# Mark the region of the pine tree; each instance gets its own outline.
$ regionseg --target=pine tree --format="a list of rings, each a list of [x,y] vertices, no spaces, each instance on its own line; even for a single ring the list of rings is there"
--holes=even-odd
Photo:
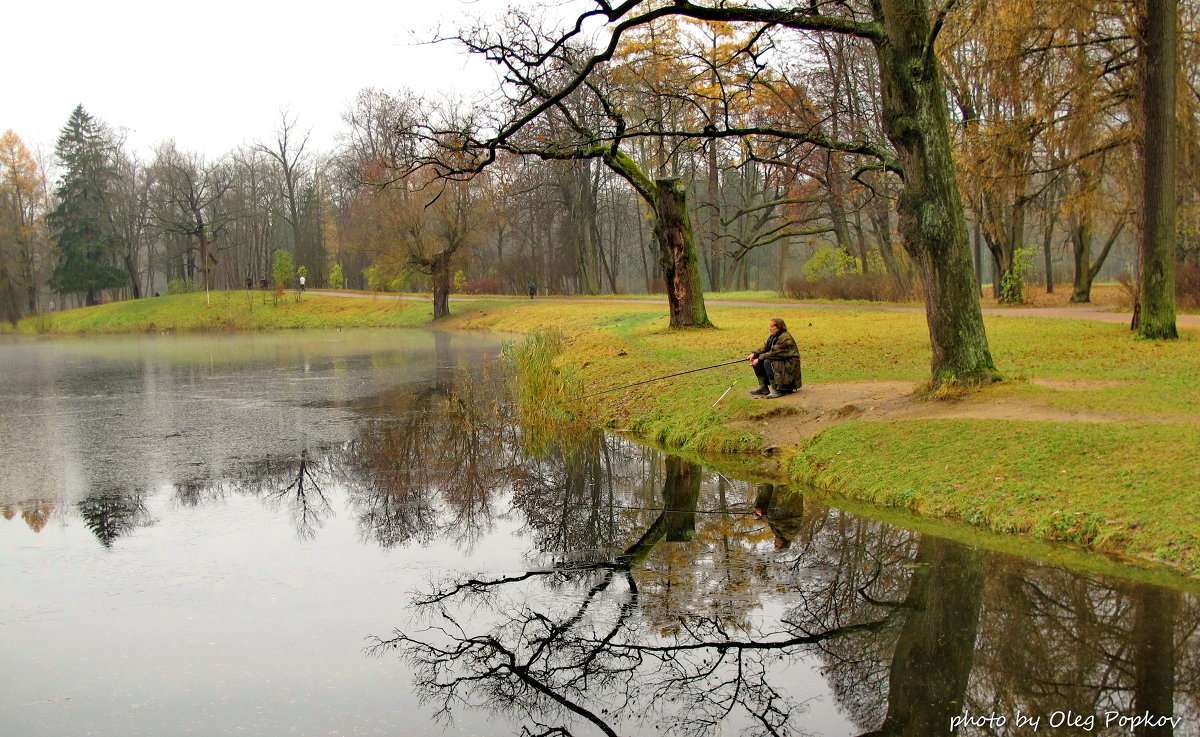
[[[114,145],[104,126],[84,110],[81,104],[72,113],[57,142],[56,154],[65,172],[56,190],[57,206],[47,215],[59,253],[59,261],[52,278],[52,285],[62,294],[86,292],[86,305],[98,304],[99,290],[128,285],[128,274],[114,263],[114,247],[116,240],[109,210],[109,198],[115,183],[116,171],[113,162]]]

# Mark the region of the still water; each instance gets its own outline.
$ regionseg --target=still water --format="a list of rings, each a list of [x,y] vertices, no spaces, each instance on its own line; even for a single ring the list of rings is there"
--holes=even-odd
[[[497,360],[501,341],[491,336],[389,331],[0,342],[0,735],[643,735],[942,735],[1195,735],[1200,733],[1200,601],[1192,594],[978,549],[826,507],[786,488],[745,482],[598,432],[556,436],[546,428],[516,427]]]

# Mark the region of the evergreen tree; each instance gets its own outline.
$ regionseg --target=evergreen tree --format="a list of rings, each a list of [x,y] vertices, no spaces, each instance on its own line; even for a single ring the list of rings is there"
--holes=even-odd
[[[117,177],[113,155],[115,147],[104,126],[84,110],[81,104],[72,113],[57,142],[56,154],[65,172],[56,191],[57,204],[48,216],[59,253],[58,263],[52,278],[52,285],[62,294],[86,292],[86,305],[98,304],[99,290],[128,285],[129,275],[114,263],[115,236],[108,203]]]

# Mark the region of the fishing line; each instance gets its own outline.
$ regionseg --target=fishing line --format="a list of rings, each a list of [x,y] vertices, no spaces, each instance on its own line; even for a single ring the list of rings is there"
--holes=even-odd
[[[730,365],[745,362],[746,358],[740,358],[710,366],[692,369],[628,384],[581,396],[561,401],[576,401],[644,384],[692,373]]]

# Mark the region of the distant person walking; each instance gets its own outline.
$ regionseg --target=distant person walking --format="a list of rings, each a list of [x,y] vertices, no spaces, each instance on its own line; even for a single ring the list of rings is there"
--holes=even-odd
[[[304,291],[306,283],[306,277],[303,275],[299,275],[299,285],[300,291]]]
[[[748,358],[760,383],[757,389],[750,391],[750,395],[765,396],[769,399],[774,399],[798,389],[802,384],[800,356],[795,342],[782,319],[774,318],[769,321],[769,335],[763,347],[749,354]]]
[[[536,284],[532,283],[529,283],[528,288],[528,294],[530,299],[534,299],[537,289]]]

